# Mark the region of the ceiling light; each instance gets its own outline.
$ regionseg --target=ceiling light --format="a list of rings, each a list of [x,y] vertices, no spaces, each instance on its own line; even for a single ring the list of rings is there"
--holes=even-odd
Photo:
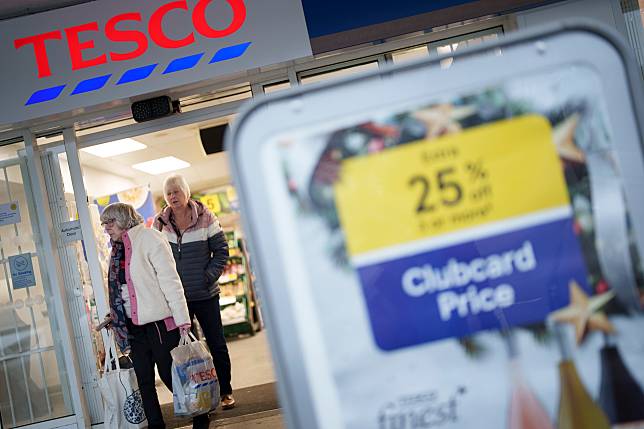
[[[190,163],[171,156],[161,158],[140,163],[131,166],[136,169],[152,175],[156,175],[189,167]]]
[[[123,154],[140,150],[147,148],[146,145],[130,138],[126,138],[120,140],[88,147],[80,150],[101,158],[106,158]]]

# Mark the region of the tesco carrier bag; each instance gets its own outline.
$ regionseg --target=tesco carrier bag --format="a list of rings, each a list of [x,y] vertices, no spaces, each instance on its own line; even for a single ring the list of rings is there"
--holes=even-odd
[[[211,355],[203,343],[196,340],[193,334],[181,336],[179,345],[171,351],[172,359],[172,384],[175,415],[192,417],[207,413],[219,406],[220,396],[220,389],[216,372]]]

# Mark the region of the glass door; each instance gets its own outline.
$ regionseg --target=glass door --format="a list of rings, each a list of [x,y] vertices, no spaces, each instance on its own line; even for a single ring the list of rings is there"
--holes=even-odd
[[[60,233],[57,248],[65,293],[65,303],[69,312],[70,319],[76,321],[72,327],[74,339],[73,344],[77,357],[76,361],[80,374],[80,380],[91,424],[103,423],[104,413],[103,403],[97,381],[100,377],[99,372],[103,365],[104,348],[102,335],[94,330],[107,310],[99,311],[91,279],[87,248],[94,245],[81,235],[79,218],[67,157],[62,147],[44,151],[40,157],[45,180],[45,186],[50,208],[52,223]],[[93,233],[103,236],[98,210],[89,206],[91,223],[94,227]],[[103,278],[106,285],[106,274]]]
[[[38,245],[40,238],[36,218],[39,212],[33,200],[25,159],[16,156],[18,150],[24,147],[21,143],[0,148],[0,260],[2,267],[0,271],[0,419],[3,428],[11,428],[57,418],[73,414],[73,410],[60,335],[54,335],[59,329],[51,291],[45,266],[42,262],[44,256]]]

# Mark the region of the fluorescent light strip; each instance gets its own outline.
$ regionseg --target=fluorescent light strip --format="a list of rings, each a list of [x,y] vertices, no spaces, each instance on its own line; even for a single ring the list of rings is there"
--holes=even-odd
[[[144,149],[148,147],[146,145],[130,138],[127,138],[111,142],[88,147],[80,150],[82,151],[101,158],[107,158]]]
[[[168,157],[161,158],[140,163],[132,165],[131,167],[152,175],[157,175],[172,171],[178,170],[189,167],[191,164],[187,162],[169,155]]]

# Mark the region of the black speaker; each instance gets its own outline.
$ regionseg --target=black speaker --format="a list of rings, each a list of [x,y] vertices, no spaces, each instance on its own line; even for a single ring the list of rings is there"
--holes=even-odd
[[[162,96],[135,102],[134,102],[131,107],[133,118],[136,122],[142,122],[170,115],[179,111],[179,106],[178,101],[173,102],[169,96]]]
[[[208,155],[224,151],[224,136],[228,127],[227,123],[222,125],[200,129],[200,137],[202,145],[206,154]]]

